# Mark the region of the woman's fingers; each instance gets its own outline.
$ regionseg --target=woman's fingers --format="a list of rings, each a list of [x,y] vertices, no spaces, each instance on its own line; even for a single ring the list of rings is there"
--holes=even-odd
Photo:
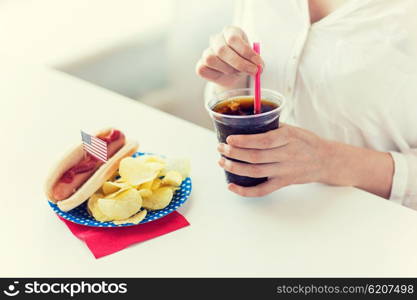
[[[273,192],[274,191],[278,190],[278,189],[288,185],[286,182],[279,178],[269,178],[268,181],[252,187],[245,187],[237,185],[236,185],[232,183],[228,185],[229,190],[241,196],[246,197],[262,197]]]
[[[229,172],[237,175],[250,177],[257,178],[267,177],[275,175],[278,167],[279,163],[262,164],[251,164],[233,161],[222,157],[219,161],[219,165],[224,169]]]
[[[196,66],[196,73],[203,78],[223,86],[233,86],[238,82],[244,82],[241,80],[246,79],[247,75],[256,75],[259,65],[262,73],[264,63],[262,59],[250,46],[245,33],[238,27],[230,26],[225,28],[222,32],[210,38],[210,46],[203,54]]]
[[[255,52],[249,44],[245,33],[239,27],[230,26],[225,28],[223,32],[224,38],[229,47],[231,48],[242,57],[250,61],[256,65],[260,65],[260,66],[264,67],[264,63],[260,55]]]
[[[219,59],[233,67],[235,69],[239,71],[247,73],[251,75],[256,75],[258,68],[256,64],[242,57],[233,50],[226,42],[223,34],[217,34],[211,38],[210,46],[213,51]]]
[[[224,74],[222,73],[209,67],[202,62],[202,60],[199,60],[196,66],[196,73],[203,78],[208,79],[206,80],[214,81],[214,82],[218,79]]]
[[[227,75],[230,75],[237,72],[237,70],[230,66],[216,56],[211,48],[207,48],[203,53],[202,60],[203,65]]]
[[[272,163],[286,161],[290,158],[288,154],[290,152],[286,151],[285,146],[282,147],[263,150],[253,149],[240,148],[236,147],[226,144],[221,143],[218,147],[218,151],[226,157],[235,159],[247,162],[256,164],[265,163]]]
[[[292,133],[291,126],[286,125],[280,127],[280,128],[263,133],[258,134],[242,135],[232,135],[226,138],[227,143],[235,147],[243,148],[256,149],[268,149],[280,147],[288,144],[290,141]]]

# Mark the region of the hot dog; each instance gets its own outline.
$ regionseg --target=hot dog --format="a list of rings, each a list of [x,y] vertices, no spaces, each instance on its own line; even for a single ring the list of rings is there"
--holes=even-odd
[[[107,149],[108,159],[105,163],[84,151],[81,144],[72,150],[55,166],[47,180],[45,188],[49,201],[56,203],[61,210],[66,211],[71,210],[85,201],[97,190],[101,187],[101,185],[113,175],[118,168],[119,163],[122,158],[132,155],[137,149],[137,143],[126,141],[124,134],[120,131],[115,129],[106,129],[95,136],[107,143]]]
[[[92,155],[86,152],[83,158],[63,174],[55,184],[53,188],[53,197],[58,201],[66,199],[74,193],[82,184],[88,180],[91,176],[103,163],[103,162]],[[118,130],[113,129],[108,132],[107,133],[96,136],[107,143],[108,157],[110,158],[125,144],[125,136]]]

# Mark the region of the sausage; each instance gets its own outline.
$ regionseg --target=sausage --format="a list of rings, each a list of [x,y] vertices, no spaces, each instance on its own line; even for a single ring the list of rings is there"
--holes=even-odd
[[[64,173],[58,180],[53,187],[52,192],[53,197],[58,201],[64,200],[68,198],[78,190],[97,170],[104,163],[87,152],[82,159]],[[112,130],[105,134],[97,136],[99,138],[103,140],[107,143],[108,158],[110,158],[120,149],[125,145],[125,136],[119,130]]]

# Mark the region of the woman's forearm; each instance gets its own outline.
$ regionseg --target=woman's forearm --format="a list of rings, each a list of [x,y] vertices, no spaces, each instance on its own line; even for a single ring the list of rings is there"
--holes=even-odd
[[[326,143],[326,153],[327,157],[324,175],[322,182],[328,184],[344,186],[353,186],[388,199],[390,195],[394,170],[394,163],[390,153],[382,152],[331,141]]]

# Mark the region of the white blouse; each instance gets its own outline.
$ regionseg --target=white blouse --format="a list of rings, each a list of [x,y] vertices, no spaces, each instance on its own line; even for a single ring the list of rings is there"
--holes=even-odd
[[[277,90],[287,97],[287,107],[282,116],[282,121],[308,129],[325,138],[372,149],[390,152],[394,160],[395,170],[390,200],[417,209],[417,21],[417,0],[349,0],[342,6],[326,17],[311,25],[307,0],[249,0],[238,1],[235,25],[243,29],[252,41],[257,40],[261,42],[261,54],[266,64],[262,77],[262,87]]]

